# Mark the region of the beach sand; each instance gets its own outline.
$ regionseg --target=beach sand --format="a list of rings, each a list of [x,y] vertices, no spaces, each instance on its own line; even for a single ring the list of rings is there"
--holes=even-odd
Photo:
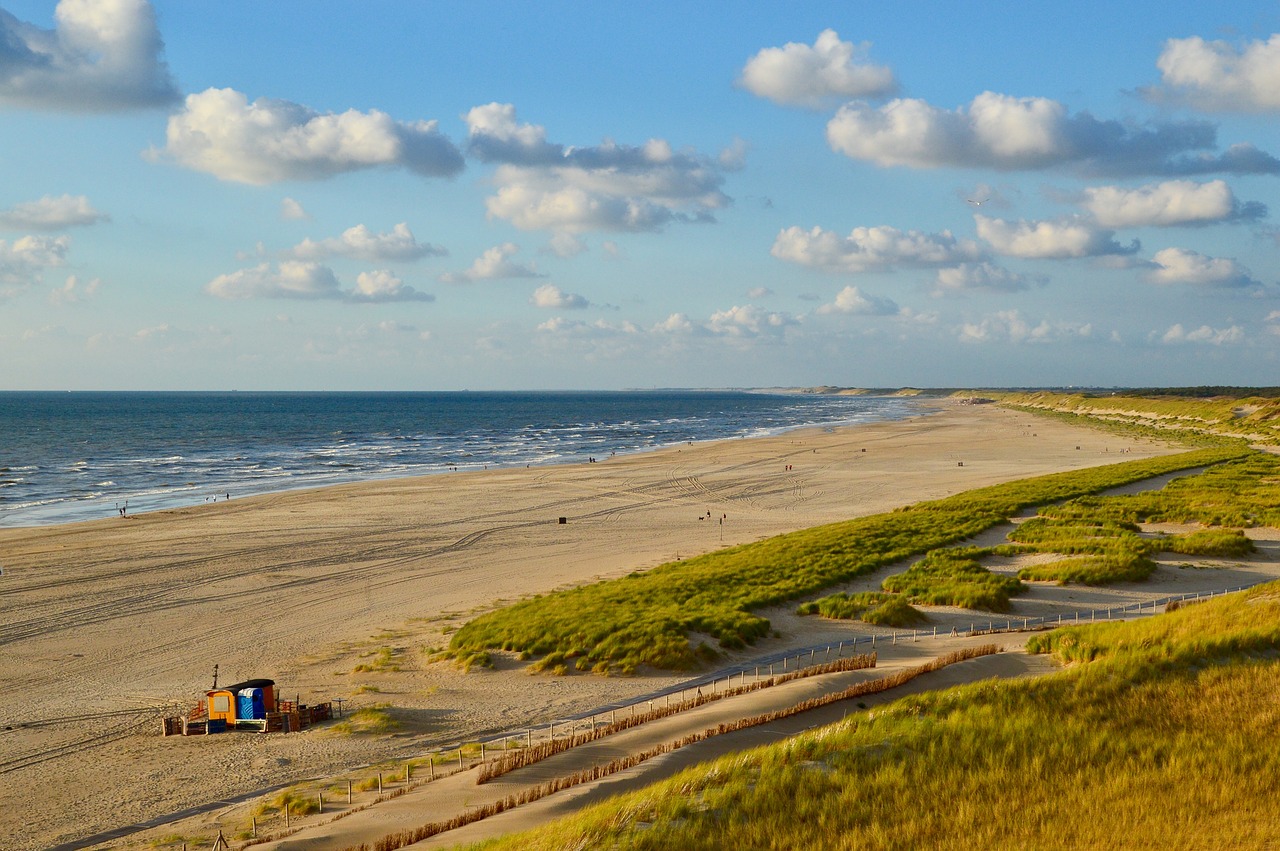
[[[1097,432],[986,405],[939,404],[939,412],[905,421],[682,446],[584,464],[460,473],[328,487],[64,526],[0,530],[0,688],[0,848],[38,849],[251,791],[422,753],[434,747],[557,718],[678,682],[678,677],[529,676],[513,659],[500,658],[496,670],[465,673],[427,658],[467,618],[505,602],[819,524],[865,515],[1001,481],[1182,451],[1176,447]],[[389,703],[402,727],[396,736],[368,738],[313,729],[301,734],[160,738],[157,718],[168,707],[191,707],[211,685],[215,664],[220,685],[260,676],[275,679],[282,696],[308,703],[342,698],[347,708]],[[781,611],[769,613],[781,635],[744,655],[819,642],[834,628]],[[397,670],[355,672],[386,647]],[[109,846],[132,848],[141,835]],[[1158,583],[1135,594],[1160,594]]]

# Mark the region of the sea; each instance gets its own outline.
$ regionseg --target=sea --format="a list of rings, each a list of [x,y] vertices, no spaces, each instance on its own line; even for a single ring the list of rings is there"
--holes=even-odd
[[[597,392],[0,392],[0,527],[58,524],[191,505],[265,493],[358,481],[482,469],[583,462],[689,442],[771,435],[806,427],[831,427],[912,417],[924,412],[921,403],[911,397],[768,392],[648,390]]]

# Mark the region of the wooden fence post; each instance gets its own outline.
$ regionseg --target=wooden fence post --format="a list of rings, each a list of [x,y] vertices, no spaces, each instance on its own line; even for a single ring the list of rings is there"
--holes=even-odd
[[[347,800],[349,805],[352,804],[352,781],[348,779],[347,782]]]

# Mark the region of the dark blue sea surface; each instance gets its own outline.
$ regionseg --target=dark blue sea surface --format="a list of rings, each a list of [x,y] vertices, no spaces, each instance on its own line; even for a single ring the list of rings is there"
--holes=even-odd
[[[126,503],[129,513],[203,503],[216,499],[354,481],[472,469],[582,461],[691,441],[768,435],[806,426],[831,426],[910,417],[922,412],[919,403],[907,398],[714,391],[637,391],[627,392],[276,393],[136,392],[0,392],[0,526],[31,526],[115,516]]]

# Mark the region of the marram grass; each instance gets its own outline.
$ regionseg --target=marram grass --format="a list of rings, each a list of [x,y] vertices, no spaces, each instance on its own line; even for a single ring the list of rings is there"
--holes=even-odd
[[[449,653],[462,660],[488,650],[507,650],[533,657],[559,652],[579,670],[634,672],[640,665],[685,670],[716,654],[716,647],[690,645],[688,633],[707,633],[723,648],[740,648],[768,634],[771,624],[754,611],[811,595],[884,566],[976,535],[1023,509],[1093,493],[1170,472],[1219,463],[1250,453],[1239,446],[1209,449],[1010,482],[885,513],[810,529],[708,554],[617,579],[535,597],[475,618],[452,635]]]
[[[1038,680],[990,681],[905,698],[787,741],[717,759],[542,828],[483,844],[483,849],[538,849],[907,848],[1271,848],[1280,844],[1280,823],[1275,811],[1275,778],[1280,776],[1280,584],[1274,583],[1142,621],[1073,628],[1050,633],[1041,646],[1071,659],[1093,659]]]

